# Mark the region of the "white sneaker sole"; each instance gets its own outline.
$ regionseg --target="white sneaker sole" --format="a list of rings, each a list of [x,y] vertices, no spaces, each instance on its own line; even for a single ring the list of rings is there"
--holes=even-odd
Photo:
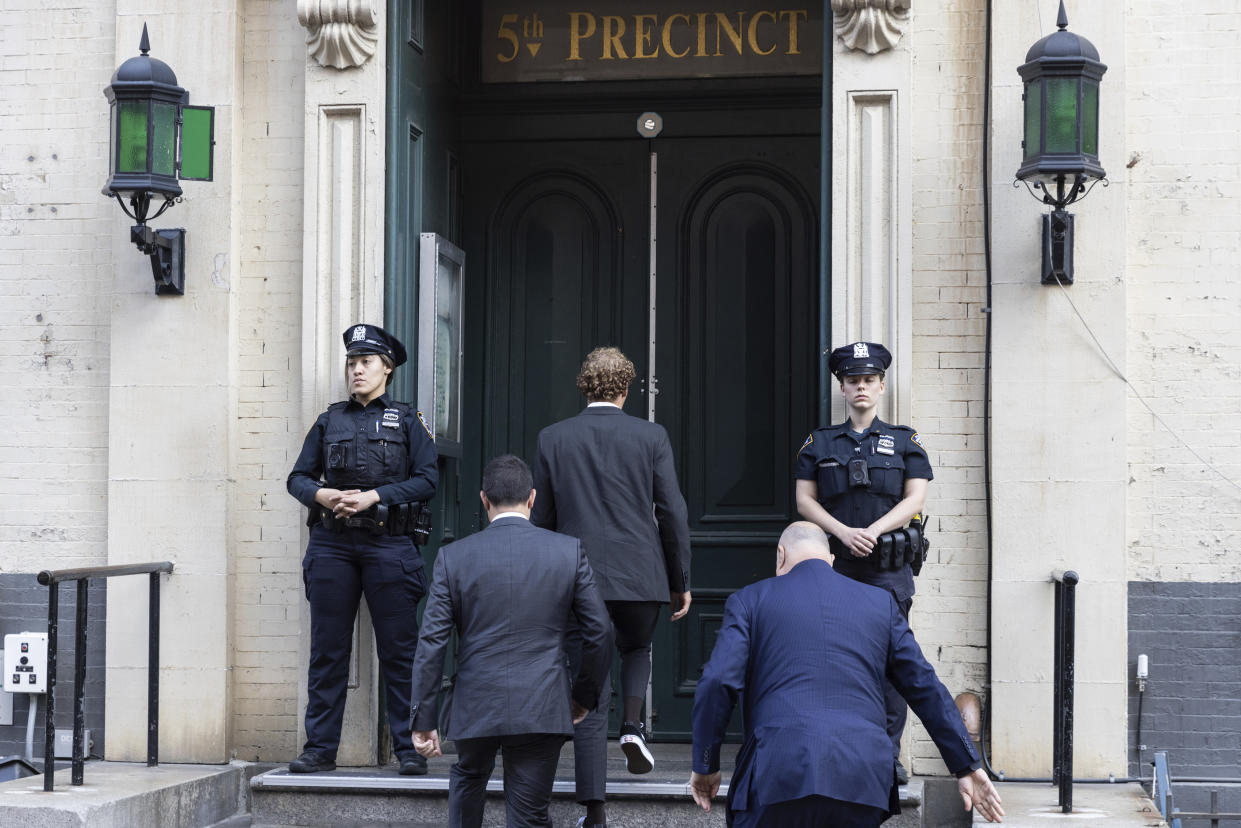
[[[644,741],[640,736],[626,735],[620,738],[620,746],[626,758],[628,772],[632,774],[642,774],[649,773],[654,768],[654,760]]]

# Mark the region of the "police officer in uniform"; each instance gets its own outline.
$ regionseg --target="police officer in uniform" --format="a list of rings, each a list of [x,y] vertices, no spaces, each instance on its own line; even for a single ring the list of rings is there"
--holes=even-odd
[[[392,371],[407,360],[403,343],[380,327],[360,323],[345,330],[347,400],[331,405],[312,425],[287,482],[288,492],[309,509],[310,538],[303,564],[303,577],[311,611],[311,644],[304,752],[288,766],[298,774],[334,770],[343,717],[354,623],[361,593],[366,595],[386,690],[387,714],[401,774],[426,774],[426,761],[413,747],[410,725],[412,661],[418,638],[416,607],[426,588],[422,557],[412,538],[426,502],[434,495],[438,477],[436,448],[421,413],[387,394]]]
[[[892,356],[882,344],[858,342],[835,349],[829,359],[829,370],[839,379],[849,418],[841,424],[813,430],[799,450],[796,465],[796,500],[799,513],[828,533],[836,572],[890,591],[907,619],[911,606],[916,572],[920,569],[924,550],[920,519],[910,523],[923,510],[929,481],[933,475],[929,459],[914,428],[886,423],[876,417],[879,400],[885,390],[884,378]],[[908,781],[907,773],[899,761],[900,740],[907,716],[906,702],[890,684],[886,684],[887,731],[892,743],[896,778],[901,785]]]

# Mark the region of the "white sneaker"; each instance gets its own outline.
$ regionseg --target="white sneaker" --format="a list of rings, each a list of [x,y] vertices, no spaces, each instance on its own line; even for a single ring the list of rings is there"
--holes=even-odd
[[[627,769],[631,774],[644,774],[650,772],[654,766],[654,758],[647,747],[644,736],[644,726],[640,723],[624,722],[621,727],[619,740],[622,751],[626,757]]]

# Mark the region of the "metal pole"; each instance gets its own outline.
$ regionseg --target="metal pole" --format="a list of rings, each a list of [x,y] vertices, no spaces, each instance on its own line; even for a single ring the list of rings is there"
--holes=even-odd
[[[1062,581],[1057,579],[1054,583],[1053,638],[1053,756],[1052,783],[1058,786],[1063,775],[1063,720],[1062,716],[1063,706],[1063,685],[1062,681],[1064,624],[1063,623],[1063,597],[1064,585]]]
[[[44,786],[44,792],[51,792],[54,788],[54,740],[55,736],[54,713],[54,695],[57,667],[58,595],[58,584],[50,584],[49,589],[48,622],[48,666],[45,719]]]
[[[1062,774],[1060,781],[1060,800],[1063,813],[1071,813],[1073,804],[1073,746],[1075,674],[1075,588],[1078,581],[1077,574],[1069,570],[1063,577],[1064,630],[1062,696],[1064,704],[1062,732],[1063,749]]]
[[[149,625],[148,630],[149,640],[148,663],[148,731],[147,766],[158,766],[159,674],[160,608],[160,588],[159,573],[153,572],[149,576]]]
[[[88,579],[78,579],[77,584],[75,645],[75,688],[72,773],[71,784],[80,786],[84,782],[85,736],[85,709],[84,700],[86,671],[87,629]]]

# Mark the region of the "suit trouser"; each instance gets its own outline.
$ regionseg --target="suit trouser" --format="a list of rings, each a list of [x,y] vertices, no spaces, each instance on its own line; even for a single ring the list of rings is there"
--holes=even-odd
[[[355,621],[361,595],[365,593],[386,688],[387,713],[395,753],[402,758],[414,754],[410,725],[412,662],[418,639],[417,606],[426,589],[421,555],[408,537],[371,536],[368,532],[348,529],[338,535],[316,525],[312,530],[302,570],[311,612],[311,649],[308,673],[308,697],[305,718],[307,737],[304,749],[317,751],[333,760],[339,747]]]
[[[756,813],[750,811],[728,812],[728,824],[734,828],[875,828],[881,824],[888,814],[884,809],[822,796],[810,796],[799,799],[775,804],[767,807]]]
[[[567,736],[560,734],[520,734],[515,735],[454,740],[459,758],[450,768],[449,828],[477,828],[482,825],[487,783],[494,769],[497,750],[503,754],[503,785],[506,805],[507,825],[511,828],[552,826],[548,812],[558,759]]]
[[[645,696],[651,668],[651,642],[660,611],[664,604],[656,602],[606,601],[606,605],[613,622],[612,632],[616,647],[621,655],[621,704],[626,696]],[[603,686],[597,708],[575,727],[573,737],[575,765],[576,798],[578,802],[604,801],[607,772],[607,733],[611,692],[610,681]],[[581,640],[575,625],[571,625],[565,640],[571,675],[576,675],[580,662]]]
[[[894,762],[899,758],[902,734],[907,721],[908,711],[908,703],[905,699],[890,682],[885,679],[884,684],[885,709],[886,713],[886,731],[892,744]],[[907,622],[913,599],[909,598],[903,601],[896,602]]]

